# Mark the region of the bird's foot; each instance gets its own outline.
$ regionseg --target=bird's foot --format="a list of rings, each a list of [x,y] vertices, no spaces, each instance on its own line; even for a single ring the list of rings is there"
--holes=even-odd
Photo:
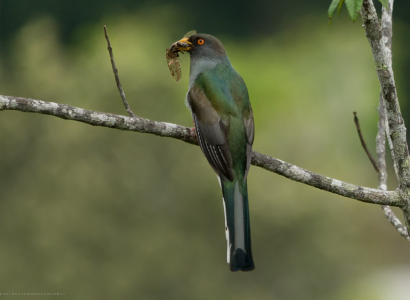
[[[193,127],[191,128],[190,129],[190,134],[195,137],[197,137],[196,129],[197,128]]]

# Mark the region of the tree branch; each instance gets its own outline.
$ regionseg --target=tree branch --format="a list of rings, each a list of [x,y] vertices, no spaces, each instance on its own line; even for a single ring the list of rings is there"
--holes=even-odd
[[[379,111],[378,132],[376,138],[376,151],[378,159],[378,168],[379,170],[378,175],[379,183],[378,188],[382,190],[387,190],[387,174],[385,156],[385,144],[386,136],[385,132],[386,128],[386,124],[385,111],[383,103],[383,97],[380,92],[379,102],[379,106],[378,113]]]
[[[131,109],[126,99],[125,93],[120,82],[119,73],[118,75],[118,70],[116,67],[112,49],[107,30],[107,28],[104,24],[104,29],[105,37],[107,41],[107,48],[109,52],[112,67],[118,89],[124,105],[130,117],[136,117],[136,116]]]
[[[394,162],[396,174],[399,184],[399,188],[406,192],[410,189],[410,160],[406,137],[406,128],[402,117],[398,100],[397,94],[389,51],[386,47],[382,40],[382,29],[375,9],[372,0],[364,0],[361,12],[363,22],[368,40],[371,47],[374,59],[385,107],[387,114],[387,121],[388,125],[386,128],[388,135],[391,139],[392,153],[392,157]]]
[[[379,118],[378,127],[378,132],[376,140],[376,148],[378,156],[378,166],[369,151],[366,144],[361,132],[359,121],[357,117],[356,112],[354,112],[354,120],[358,133],[362,146],[366,153],[373,166],[378,174],[379,180],[379,189],[385,191],[387,190],[387,175],[385,159],[385,115],[383,105],[383,99],[381,95],[380,98]],[[393,225],[400,235],[410,241],[410,238],[408,234],[407,228],[402,225],[400,221],[388,205],[381,205],[383,211],[385,215],[389,222]]]
[[[378,171],[379,183],[378,187],[380,190],[387,191],[387,174],[385,158],[385,137],[386,139],[385,130],[386,124],[385,111],[383,103],[383,98],[380,94],[379,103],[379,112],[378,133],[376,139],[376,148],[378,159],[378,163],[379,173]],[[400,221],[388,205],[381,205],[382,210],[387,219],[394,227],[402,237],[403,237],[410,242],[410,237],[407,229]]]
[[[379,171],[378,175],[379,179],[379,184],[378,188],[382,190],[387,190],[387,176],[385,156],[386,124],[386,116],[382,93],[380,93],[379,102],[379,112],[378,133],[376,139],[376,149],[378,157],[378,163]],[[390,59],[390,63],[392,63],[392,50],[393,22],[392,17],[394,0],[389,0],[388,3],[389,10],[382,6],[382,17],[381,21],[382,33],[382,41],[388,51],[388,55]],[[401,236],[410,242],[410,237],[407,229],[400,221],[388,205],[381,205],[384,214],[390,223],[391,223]],[[391,140],[389,137],[390,144],[392,144]]]
[[[354,116],[354,120],[359,137],[360,140],[363,148],[365,151],[375,170],[375,171],[379,173],[380,172],[379,167],[378,167],[376,162],[368,149],[365,141],[361,132],[361,130],[359,120],[357,117],[357,116],[356,112],[353,112]]]
[[[72,120],[82,122],[94,126],[100,126],[129,131],[133,131],[143,133],[148,133],[163,137],[169,137],[181,140],[191,144],[197,145],[196,136],[190,128],[174,124],[154,121],[137,117],[133,118],[125,116],[93,111],[67,105],[20,97],[4,96],[0,96],[0,110],[13,110],[51,115],[57,117],[67,120]]]
[[[12,110],[52,115],[64,119],[77,121],[89,124],[89,125],[113,128],[123,130],[154,134],[163,137],[169,137],[181,140],[191,144],[197,145],[197,141],[195,131],[189,128],[174,124],[153,121],[137,117],[133,118],[119,115],[97,112],[62,104],[19,97],[5,96],[0,96],[0,111],[5,110]],[[254,151],[252,158],[252,164],[283,176],[295,181],[299,182],[336,194],[368,203],[388,205],[401,207],[405,204],[399,192],[395,191],[384,191],[355,185],[347,183],[311,172],[296,166]]]

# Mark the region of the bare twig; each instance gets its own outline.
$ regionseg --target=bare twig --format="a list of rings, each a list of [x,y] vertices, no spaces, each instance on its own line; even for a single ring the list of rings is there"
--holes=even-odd
[[[184,141],[188,143],[197,145],[197,141],[195,131],[189,128],[174,124],[152,121],[138,117],[132,118],[125,116],[98,112],[56,103],[18,97],[0,95],[0,111],[5,110],[12,110],[52,115],[63,119],[77,121],[96,126],[100,126],[136,132],[154,134],[158,136],[175,138]],[[254,151],[252,158],[252,164],[288,178],[292,180],[336,194],[368,203],[388,205],[402,207],[405,203],[398,191],[384,191],[355,185],[337,180],[308,171],[299,167]]]
[[[383,190],[387,190],[387,176],[385,156],[386,120],[385,110],[382,93],[380,93],[379,102],[379,112],[378,133],[376,139],[376,149],[378,157],[379,176],[379,189]],[[389,9],[382,8],[382,18],[381,22],[382,34],[382,38],[386,48],[388,51],[388,55],[390,59],[390,63],[392,63],[392,34],[393,36],[392,20],[393,6],[394,0],[389,0],[388,5]],[[381,205],[384,214],[390,223],[391,223],[401,236],[410,242],[410,237],[407,229],[400,221],[388,205]],[[391,145],[391,140],[389,136],[390,143]]]
[[[104,24],[104,27],[105,37],[107,41],[107,48],[109,52],[112,67],[118,89],[124,105],[130,117],[136,117],[136,116],[131,109],[126,99],[125,93],[120,82],[119,73],[118,75],[118,70],[116,67],[112,49],[108,35],[107,28]]]
[[[378,171],[379,173],[379,169],[376,162],[371,154],[368,149],[364,139],[362,135],[360,125],[359,120],[357,117],[357,116],[356,112],[353,112],[354,116],[354,120],[359,137],[363,148],[377,173]]]
[[[404,237],[407,241],[410,241],[410,239],[407,228],[405,226],[404,227],[400,221],[388,205],[381,205],[383,212],[388,220],[394,227],[400,235],[400,236]]]

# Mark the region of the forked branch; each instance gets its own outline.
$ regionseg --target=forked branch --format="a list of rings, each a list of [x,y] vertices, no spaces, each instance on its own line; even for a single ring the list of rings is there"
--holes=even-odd
[[[386,129],[389,139],[391,139],[391,151],[397,178],[399,183],[399,187],[402,191],[406,191],[410,189],[410,160],[406,136],[406,128],[401,114],[394,77],[390,55],[390,51],[386,46],[383,40],[382,28],[372,0],[364,0],[361,12],[363,22],[368,40],[371,47],[383,98],[387,119],[387,124]]]
[[[376,149],[378,157],[379,177],[379,189],[383,190],[387,190],[387,174],[385,157],[386,123],[386,114],[384,105],[383,94],[380,92],[379,103],[379,113],[378,132],[376,140]],[[388,9],[382,6],[382,17],[381,21],[382,35],[382,41],[385,45],[390,59],[390,63],[392,63],[392,47],[393,25],[393,21],[392,17],[394,0],[388,0]],[[398,231],[401,236],[410,242],[410,237],[407,229],[400,221],[388,205],[381,205],[383,212],[388,220],[394,227]],[[388,137],[390,146],[392,145],[391,138]]]
[[[377,133],[376,144],[379,164],[377,166],[373,157],[369,151],[361,131],[359,119],[358,118],[356,112],[354,112],[354,120],[361,143],[363,148],[372,164],[379,176],[379,189],[385,191],[387,190],[387,175],[385,159],[385,125],[384,127],[385,117],[383,105],[383,99],[381,98],[379,110],[378,135]],[[383,212],[388,220],[394,227],[400,235],[410,241],[410,238],[408,234],[407,228],[402,225],[400,221],[388,205],[381,205]]]

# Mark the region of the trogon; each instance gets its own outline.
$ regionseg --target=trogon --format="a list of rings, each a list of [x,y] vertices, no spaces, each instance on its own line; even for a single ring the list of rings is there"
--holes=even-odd
[[[254,123],[253,114],[246,85],[243,79],[232,66],[222,43],[216,38],[207,34],[195,34],[175,42],[178,51],[187,51],[191,57],[189,84],[186,102],[191,111],[196,130],[198,141],[204,155],[217,175],[222,189],[225,214],[225,227],[227,243],[227,259],[231,271],[250,271],[255,269],[252,254],[247,182],[247,176],[249,171],[252,153],[252,146],[254,139]]]

